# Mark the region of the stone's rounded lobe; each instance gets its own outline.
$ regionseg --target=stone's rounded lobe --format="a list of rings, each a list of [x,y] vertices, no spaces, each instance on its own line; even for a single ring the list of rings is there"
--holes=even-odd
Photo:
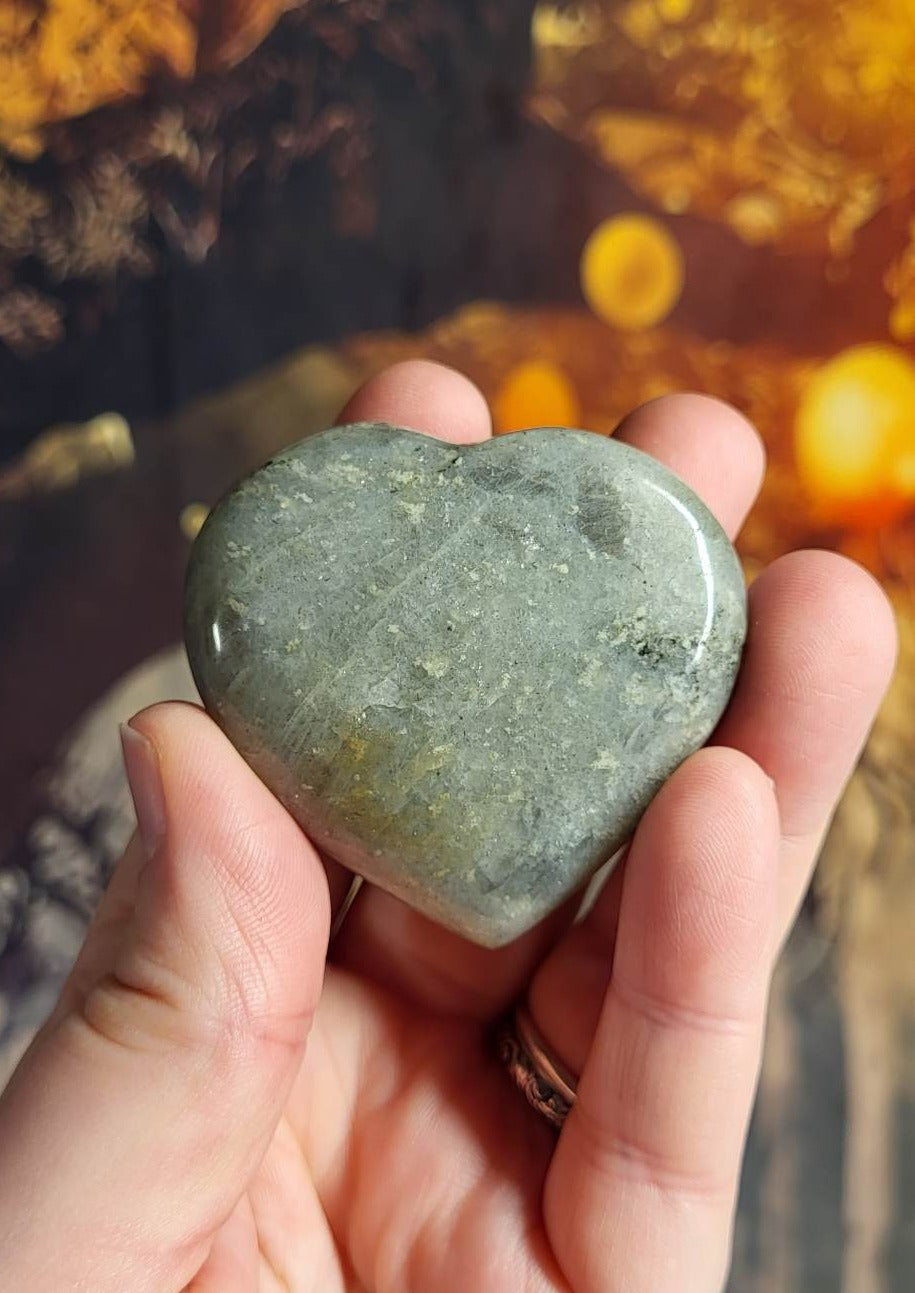
[[[733,547],[703,504],[669,471],[632,448],[590,433],[546,428],[512,434],[471,447],[454,446],[398,428],[357,423],[304,440],[268,463],[224,498],[207,520],[193,548],[186,593],[186,639],[192,669],[205,704],[237,748],[321,848],[436,920],[480,943],[497,946],[518,936],[562,902],[625,840],[660,784],[713,730],[733,688],[746,628],[745,584]]]

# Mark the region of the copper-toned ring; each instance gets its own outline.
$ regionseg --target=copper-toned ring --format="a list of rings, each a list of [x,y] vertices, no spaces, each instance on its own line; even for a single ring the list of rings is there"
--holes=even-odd
[[[520,1004],[499,1036],[499,1054],[516,1086],[520,1089],[532,1107],[557,1130],[561,1128],[576,1099],[576,1080],[553,1054],[537,1029],[526,1007]]]

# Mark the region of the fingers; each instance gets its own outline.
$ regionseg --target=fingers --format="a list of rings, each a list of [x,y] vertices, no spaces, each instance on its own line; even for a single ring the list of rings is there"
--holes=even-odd
[[[468,444],[488,438],[492,432],[491,416],[485,399],[476,386],[460,373],[441,365],[423,360],[411,360],[395,364],[367,381],[352,398],[341,413],[338,422],[374,421],[387,422],[430,435],[451,443]]]
[[[805,890],[816,854],[839,797],[859,755],[892,674],[897,649],[894,616],[885,594],[867,572],[840,556],[824,551],[795,552],[777,561],[754,582],[749,594],[750,630],[739,680],[730,704],[713,740],[742,750],[760,764],[777,785],[783,837],[780,876],[780,923],[784,935]]]
[[[367,887],[358,898],[333,949],[335,959],[436,1010],[471,1014],[483,1018],[497,1013],[523,988],[535,967],[574,915],[576,901],[509,947],[487,952],[437,927],[382,892]],[[742,416],[717,401],[690,395],[661,399],[637,411],[618,429],[617,437],[657,457],[684,477],[728,526],[736,526],[753,501],[762,476],[763,454],[759,437]],[[607,961],[603,945],[596,968],[584,957],[572,977],[582,976],[573,1000],[588,1000],[596,1010],[601,996],[584,990],[595,978],[605,985]],[[389,404],[374,405],[374,395],[360,406],[360,417],[390,417]],[[480,421],[477,438],[483,438],[489,429]],[[392,398],[386,387],[383,398]]]
[[[183,1293],[250,1293],[260,1287],[258,1238],[253,1214],[248,1197],[244,1196],[214,1238],[204,1266],[186,1287]]]
[[[740,750],[758,762],[775,783],[782,826],[779,871],[779,931],[784,938],[807,886],[824,832],[864,742],[890,678],[895,656],[895,626],[887,598],[873,579],[853,563],[828,552],[797,552],[779,560],[757,579],[750,591],[749,633],[741,671],[731,702],[713,740]],[[619,896],[611,887],[603,893],[586,921],[569,932],[537,973],[531,988],[531,1010],[540,1029],[573,1072],[580,1072],[586,1058],[603,988],[609,980]]]
[[[587,916],[568,930],[537,969],[529,986],[527,1004],[534,1021],[553,1052],[574,1076],[582,1071],[594,1036],[611,973],[626,866],[622,859],[612,872]]]
[[[730,705],[712,741],[740,749],[759,763],[776,784],[783,830],[779,872],[780,931],[784,937],[806,889],[822,836],[863,744],[891,676],[895,654],[895,628],[888,600],[872,578],[851,562],[828,552],[805,552],[783,557],[756,580],[749,593],[749,631],[741,672]],[[678,469],[731,529],[744,513],[734,482],[743,483],[744,493],[759,471],[757,438],[736,435],[738,417],[724,406],[697,396],[658,400],[630,417],[619,432],[643,449],[649,447]],[[619,882],[606,888],[588,919],[562,939],[535,977],[530,994],[531,1010],[539,1029],[574,1073],[583,1067],[611,967],[619,899]],[[677,427],[690,425],[704,408],[708,414],[709,439],[704,454],[686,454]]]
[[[765,467],[765,451],[758,432],[739,412],[718,400],[695,393],[662,397],[643,406],[626,418],[614,436],[651,455],[680,477],[706,504],[732,539],[736,535],[760,489]]]
[[[134,915],[139,877],[146,864],[148,853],[139,833],[135,833],[113,873],[94,915],[85,940],[46,1026],[50,1028],[66,1015],[80,1007],[90,989],[107,972],[124,938],[125,931]]]
[[[721,1286],[726,1269],[740,1161],[759,1063],[767,988],[775,944],[778,820],[773,786],[748,757],[731,750],[707,748],[686,761],[658,794],[635,834],[623,884],[619,932],[612,976],[591,1051],[580,1081],[578,1102],[566,1122],[546,1181],[544,1202],[547,1231],[566,1277],[577,1293],[706,1293]]]
[[[198,1272],[269,1143],[298,1066],[321,986],[329,917],[327,887],[319,861],[304,836],[203,712],[191,706],[165,704],[134,719],[128,759],[142,836],[149,850],[134,876],[114,885],[119,900],[94,932],[66,1001],[28,1053],[0,1102],[0,1212],[5,1269],[13,1285],[40,1292],[57,1288],[63,1259],[73,1281],[95,1290],[178,1290]]]

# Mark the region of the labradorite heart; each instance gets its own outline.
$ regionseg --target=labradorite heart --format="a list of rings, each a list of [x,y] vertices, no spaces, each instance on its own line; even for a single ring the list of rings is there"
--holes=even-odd
[[[207,708],[253,768],[325,851],[443,924],[484,945],[500,945],[522,933],[560,903],[624,841],[662,781],[713,729],[732,690],[745,633],[745,587],[733,547],[703,504],[673,475],[639,451],[587,432],[541,428],[462,448],[385,425],[338,427],[295,445],[243,481],[217,505],[194,544],[186,593],[186,640],[193,673]]]

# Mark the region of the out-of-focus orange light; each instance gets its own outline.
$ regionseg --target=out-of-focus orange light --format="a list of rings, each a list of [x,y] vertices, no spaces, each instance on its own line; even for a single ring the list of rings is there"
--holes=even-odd
[[[492,405],[496,432],[508,432],[538,426],[577,426],[581,415],[580,403],[574,385],[564,371],[556,365],[544,360],[532,360],[519,363],[506,374]]]
[[[596,228],[587,240],[581,256],[580,273],[583,293],[590,307],[597,316],[613,326],[628,331],[638,331],[658,325],[670,314],[681,296],[685,274],[683,255],[677,242],[664,224],[648,215],[627,214],[606,220]]]
[[[915,498],[915,362],[903,351],[887,344],[855,346],[824,364],[811,380],[800,401],[794,426],[797,469],[818,513],[827,519],[857,525],[878,525],[894,518],[909,508]]]

